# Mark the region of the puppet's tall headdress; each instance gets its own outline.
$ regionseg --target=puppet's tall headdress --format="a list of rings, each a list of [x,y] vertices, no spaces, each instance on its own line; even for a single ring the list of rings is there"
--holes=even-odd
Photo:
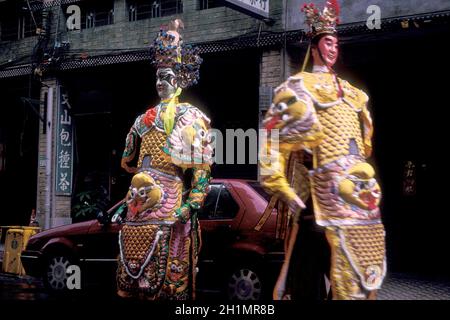
[[[314,3],[304,4],[301,10],[305,15],[305,23],[310,27],[309,35],[313,38],[319,35],[324,34],[336,34],[337,30],[336,28],[339,21],[339,15],[340,9],[337,0],[328,0],[322,12],[318,9]]]
[[[177,75],[178,83],[181,88],[185,88],[197,84],[199,77],[199,69],[203,59],[200,58],[198,48],[188,45],[183,44],[182,36],[179,33],[179,29],[184,28],[183,22],[179,19],[170,22],[167,30],[161,29],[154,41],[153,48],[153,56],[152,63],[158,68],[172,68]]]

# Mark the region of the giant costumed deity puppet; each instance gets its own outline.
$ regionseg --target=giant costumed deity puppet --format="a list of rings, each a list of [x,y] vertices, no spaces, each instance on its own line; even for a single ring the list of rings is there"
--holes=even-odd
[[[197,83],[199,76],[199,68],[202,61],[196,48],[184,44],[178,30],[183,27],[181,19],[171,22],[167,30],[161,30],[153,43],[153,63],[156,67],[156,89],[161,100],[159,104],[150,108],[136,119],[128,134],[121,164],[126,171],[134,174],[126,199],[128,210],[124,225],[119,235],[120,255],[117,277],[118,294],[122,297],[131,297],[147,299],[169,299],[178,300],[193,299],[195,295],[195,282],[197,259],[201,244],[200,230],[196,212],[201,206],[206,195],[209,181],[212,150],[208,133],[211,121],[199,109],[187,103],[179,102],[179,96],[184,88]],[[189,188],[184,188],[186,170],[193,170]],[[138,153],[137,167],[130,167],[129,163],[134,159]]]
[[[375,299],[377,291],[381,286],[386,271],[385,254],[385,231],[381,219],[379,207],[381,193],[374,169],[367,161],[372,151],[371,139],[373,130],[371,117],[367,106],[369,98],[363,91],[337,76],[333,69],[339,52],[336,26],[338,22],[339,8],[337,1],[329,0],[322,12],[313,4],[304,5],[302,9],[306,16],[305,20],[310,28],[313,73],[303,71],[290,77],[274,90],[274,100],[262,123],[268,131],[278,130],[279,137],[277,141],[269,139],[262,151],[270,155],[271,161],[260,161],[262,186],[279,201],[278,236],[285,239],[285,260],[274,291],[274,299],[287,299],[292,285],[288,280],[287,274],[293,271],[290,262],[299,227],[299,217],[304,211],[307,200],[311,197],[315,223],[324,231],[331,253],[329,277],[333,299]],[[304,154],[312,156],[312,167],[308,168],[304,162]],[[301,241],[295,250],[303,250]]]

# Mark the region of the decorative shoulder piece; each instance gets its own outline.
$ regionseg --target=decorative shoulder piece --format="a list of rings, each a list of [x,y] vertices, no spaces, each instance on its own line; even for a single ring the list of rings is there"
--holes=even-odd
[[[212,165],[212,156],[213,152],[212,139],[210,131],[210,119],[197,108],[191,106],[177,121],[171,134],[167,140],[167,144],[164,148],[165,153],[170,156],[172,161],[177,165],[184,168],[208,166]]]
[[[132,128],[134,129],[140,138],[142,138],[149,130],[151,126],[147,126],[145,120],[146,114],[141,114],[141,115],[137,117],[134,123]]]
[[[280,140],[286,142],[300,142],[309,143],[314,145],[314,141],[318,142],[323,135],[321,131],[320,126],[311,97],[300,87],[301,78],[291,78],[275,89],[273,102],[265,117],[263,124],[267,130],[280,129]],[[312,148],[312,145],[307,146]]]

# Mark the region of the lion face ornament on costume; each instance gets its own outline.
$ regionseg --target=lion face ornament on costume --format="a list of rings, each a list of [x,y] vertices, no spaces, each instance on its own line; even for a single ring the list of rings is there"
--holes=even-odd
[[[187,275],[187,273],[188,267],[186,263],[177,259],[175,259],[170,263],[169,268],[170,268],[169,279],[172,282],[176,283],[180,281],[181,280],[186,280],[184,279]]]
[[[127,204],[129,209],[133,215],[139,214],[151,208],[157,207],[161,202],[163,195],[163,190],[149,174],[142,172],[137,174],[132,178],[131,185],[127,194],[126,199]]]
[[[169,263],[168,277],[167,279],[169,284],[166,288],[167,293],[171,295],[176,294],[174,293],[183,291],[187,289],[188,281],[188,267],[187,263],[182,261],[178,259],[174,259],[173,261]]]
[[[294,124],[305,116],[308,111],[308,100],[304,100],[303,97],[299,97],[291,88],[286,88],[275,95],[273,103],[270,108],[263,123],[267,130],[278,129],[282,128],[285,129]]]
[[[374,177],[375,176],[375,172],[372,166],[367,163],[359,163],[349,169],[348,173],[345,179],[342,180],[339,185],[339,194],[344,200],[361,208],[367,210],[373,210],[377,208],[381,199],[381,190],[379,185]]]

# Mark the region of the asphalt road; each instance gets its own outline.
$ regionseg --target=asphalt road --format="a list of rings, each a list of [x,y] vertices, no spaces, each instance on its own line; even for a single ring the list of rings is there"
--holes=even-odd
[[[383,290],[380,290],[378,299],[381,300],[450,300],[450,280],[438,279],[424,279],[413,275],[399,274],[391,274],[384,283]]]
[[[386,279],[383,288],[379,293],[378,300],[450,300],[450,280],[427,279],[419,278],[417,276],[401,274],[390,274]],[[21,277],[9,274],[0,274],[0,300],[47,300],[70,299],[77,299],[77,296],[63,297],[48,294],[40,280],[26,276]],[[106,297],[113,300],[118,298],[113,294],[107,292]],[[89,293],[88,295],[80,295],[81,299],[90,297]]]

